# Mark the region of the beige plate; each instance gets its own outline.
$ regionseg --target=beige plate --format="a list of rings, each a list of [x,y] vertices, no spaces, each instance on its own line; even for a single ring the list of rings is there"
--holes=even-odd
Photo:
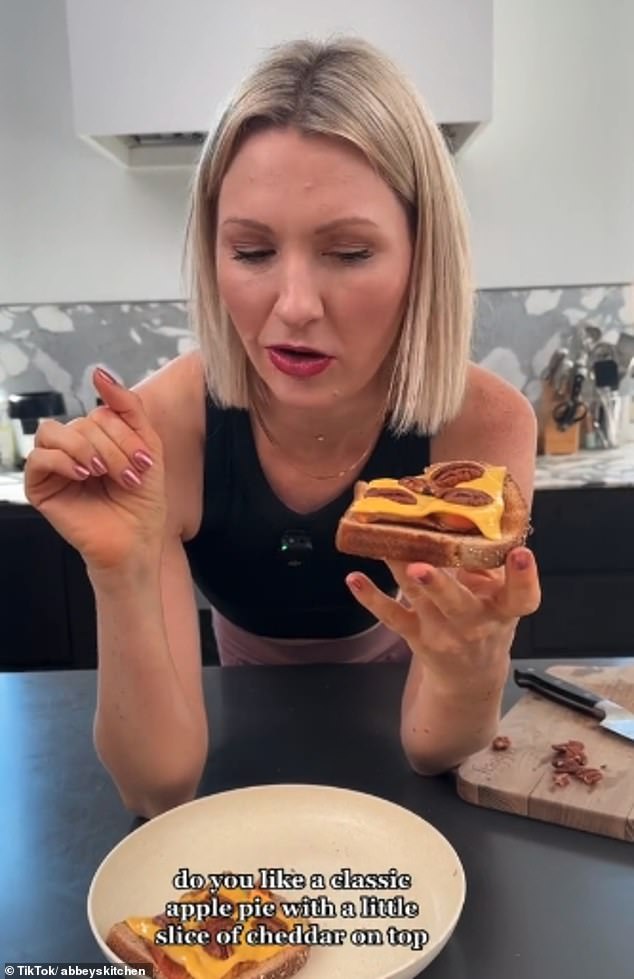
[[[299,890],[276,890],[290,900],[324,895],[336,905],[337,916],[314,919],[322,930],[343,929],[348,937],[341,946],[314,946],[300,979],[411,979],[428,966],[446,944],[457,923],[465,900],[465,877],[460,860],[448,841],[430,824],[409,811],[380,798],[354,791],[321,785],[263,785],[229,791],[195,800],[150,820],[121,841],[102,862],[91,883],[87,903],[88,918],[96,939],[108,961],[121,962],[106,946],[104,940],[110,925],[129,916],[151,916],[162,911],[166,902],[180,897],[170,882],[181,867],[202,875],[227,871],[257,876],[261,868],[279,868],[305,875],[307,886]],[[354,874],[388,873],[392,868],[413,878],[411,888],[342,890],[330,887],[330,877],[346,867]],[[400,896],[420,907],[415,917],[362,918],[360,896],[369,894],[386,899]],[[390,945],[387,938],[388,927],[414,932],[421,947]],[[352,931],[378,930],[381,945],[352,945]],[[351,902],[359,917],[350,918],[340,915],[344,902]],[[324,874],[326,888],[309,885],[314,874]]]

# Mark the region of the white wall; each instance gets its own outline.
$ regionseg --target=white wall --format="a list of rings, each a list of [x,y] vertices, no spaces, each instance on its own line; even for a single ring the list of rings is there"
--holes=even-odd
[[[458,164],[472,219],[472,231],[479,285],[486,287],[617,283],[634,281],[634,59],[630,50],[634,33],[634,0],[496,0],[495,11],[493,121],[465,148]]]
[[[186,171],[155,172],[141,176],[120,169],[78,140],[73,133],[64,0],[0,0],[0,273],[0,303],[172,299],[180,295],[180,260],[189,176]]]
[[[634,61],[626,47],[634,33],[633,0],[496,0],[494,120],[464,152],[459,164],[471,214],[478,283],[481,288],[623,282],[634,280]],[[73,136],[63,0],[0,0],[0,303],[169,299],[181,296],[180,261],[189,175],[181,171],[131,174],[102,159]]]

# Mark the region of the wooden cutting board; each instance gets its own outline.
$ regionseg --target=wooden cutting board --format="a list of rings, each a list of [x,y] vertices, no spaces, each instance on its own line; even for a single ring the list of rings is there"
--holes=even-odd
[[[603,730],[595,719],[565,706],[560,706],[527,690],[500,722],[499,734],[510,737],[511,745],[506,751],[495,751],[488,747],[468,759],[457,771],[457,790],[460,797],[470,803],[598,834],[634,842],[634,743]],[[596,692],[634,711],[634,666],[608,667],[557,665],[546,671]],[[604,778],[591,787],[572,777],[566,787],[553,787],[552,745],[574,739],[585,743],[589,766],[601,769]]]

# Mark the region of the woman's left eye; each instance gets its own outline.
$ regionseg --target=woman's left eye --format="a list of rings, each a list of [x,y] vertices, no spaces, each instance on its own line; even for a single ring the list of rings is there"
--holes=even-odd
[[[255,264],[263,262],[270,258],[274,251],[270,249],[259,249],[247,250],[235,249],[233,256],[234,260]]]
[[[345,264],[351,264],[369,259],[372,254],[369,249],[362,249],[354,251],[343,251],[331,253],[337,257],[337,259]]]

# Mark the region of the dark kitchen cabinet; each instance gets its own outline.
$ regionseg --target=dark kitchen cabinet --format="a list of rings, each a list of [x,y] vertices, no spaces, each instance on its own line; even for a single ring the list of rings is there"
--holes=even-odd
[[[542,603],[538,612],[521,623],[521,639],[528,652],[513,651],[516,656],[606,656],[631,654],[634,647],[634,488],[626,487],[539,490],[535,495],[532,518],[534,532],[528,540],[538,562],[542,587]]]
[[[542,607],[533,615],[520,620],[512,650],[513,657],[631,656],[634,646],[634,488],[579,488],[536,491],[532,516],[533,532],[528,541],[537,558],[542,586]],[[0,618],[3,638],[0,647],[0,670],[71,668],[94,668],[97,661],[94,596],[79,554],[65,543],[40,514],[29,506],[0,503]],[[209,610],[200,607],[199,618],[204,663],[218,662]]]
[[[81,556],[62,539],[46,520],[30,505],[0,503],[0,621],[2,625],[2,640],[0,644],[0,671],[93,668],[97,666],[96,621],[94,597]],[[205,664],[217,663],[218,659],[209,610],[200,607],[199,616],[202,654]]]
[[[64,567],[64,542],[48,523],[31,507],[0,502],[0,626],[2,630],[0,645],[0,669],[30,670],[35,669],[68,668],[73,667],[73,651],[70,639],[67,594]]]

